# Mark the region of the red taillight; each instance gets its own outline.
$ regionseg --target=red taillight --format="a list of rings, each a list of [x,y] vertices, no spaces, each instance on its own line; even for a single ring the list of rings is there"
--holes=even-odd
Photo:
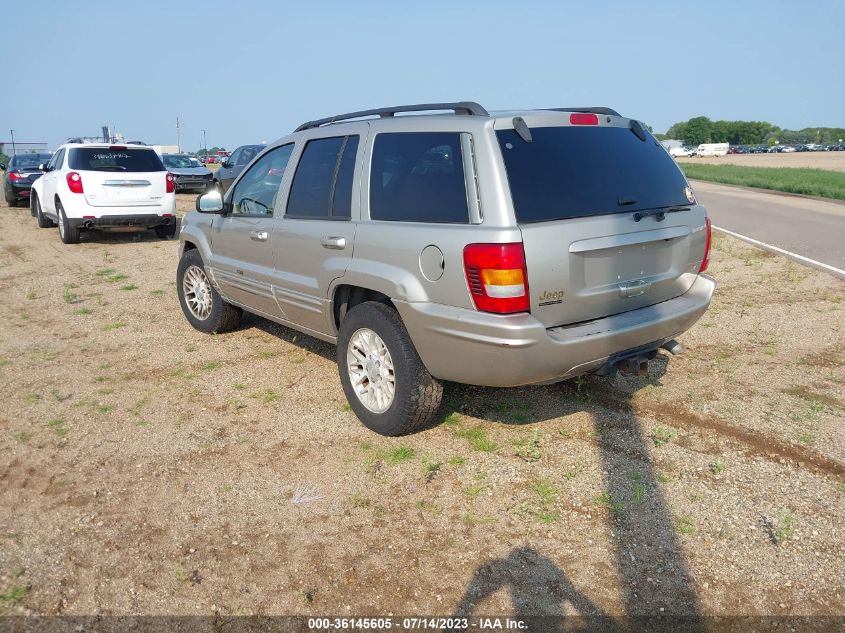
[[[12,181],[23,180],[28,178],[28,176],[23,174],[20,174],[15,172],[11,172],[7,175],[9,175],[9,179]]]
[[[570,124],[575,125],[598,125],[598,115],[591,113],[574,113],[570,115]]]
[[[522,242],[501,244],[469,244],[464,249],[464,263],[467,282],[476,308],[481,311],[505,314],[528,311],[530,306],[528,290],[527,272]]]
[[[712,227],[710,217],[705,217],[706,233],[706,239],[705,250],[699,273],[703,273],[707,270],[709,263],[709,259],[712,241]]]
[[[69,172],[66,177],[68,187],[71,192],[74,193],[80,194],[84,193],[83,186],[80,174],[76,172]]]
[[[111,150],[125,150],[128,148],[125,146],[117,145],[113,145],[108,148]]]
[[[166,193],[173,193],[175,190],[175,183],[174,176],[168,172],[166,175]]]

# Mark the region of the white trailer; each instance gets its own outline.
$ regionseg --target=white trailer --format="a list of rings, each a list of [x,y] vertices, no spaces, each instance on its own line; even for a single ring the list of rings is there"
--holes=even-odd
[[[695,155],[704,157],[707,156],[724,156],[728,154],[729,147],[729,143],[705,143],[699,145],[695,151]]]

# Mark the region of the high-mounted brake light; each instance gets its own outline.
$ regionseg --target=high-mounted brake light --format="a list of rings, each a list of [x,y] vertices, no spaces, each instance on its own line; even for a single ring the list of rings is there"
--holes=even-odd
[[[84,193],[83,185],[80,174],[76,172],[69,172],[66,177],[67,184],[70,191],[73,193],[81,194]]]
[[[570,124],[575,125],[598,125],[598,116],[593,113],[572,113],[570,116]]]
[[[467,282],[476,308],[481,311],[504,314],[530,311],[526,265],[522,242],[499,244],[469,244],[464,249],[464,263]]]
[[[166,193],[171,193],[175,192],[175,183],[174,176],[170,173],[166,173]]]
[[[118,145],[113,145],[108,148],[111,150],[126,150],[127,148],[126,146]]]
[[[707,270],[709,263],[709,259],[712,242],[712,225],[709,217],[705,217],[706,233],[706,239],[704,257],[703,257],[699,273],[703,273]]]

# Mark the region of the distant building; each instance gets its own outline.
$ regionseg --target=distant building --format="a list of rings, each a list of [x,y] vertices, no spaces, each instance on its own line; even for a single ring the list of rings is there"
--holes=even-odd
[[[151,146],[159,154],[168,154],[179,153],[179,147],[176,145],[167,145],[155,144]]]
[[[14,153],[21,154],[44,153],[49,153],[47,142],[21,142],[16,140],[14,144],[10,141],[0,141],[0,152],[8,156],[12,156]]]

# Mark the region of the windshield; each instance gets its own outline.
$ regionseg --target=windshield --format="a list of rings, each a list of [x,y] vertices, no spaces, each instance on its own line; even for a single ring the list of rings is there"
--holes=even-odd
[[[113,149],[106,147],[84,148],[71,148],[69,158],[69,165],[71,169],[94,171],[146,172],[166,171],[160,158],[153,149]]]
[[[48,154],[19,154],[12,157],[9,164],[9,169],[14,170],[37,169],[40,164],[46,164],[52,156]]]
[[[518,222],[528,223],[586,216],[626,212],[689,204],[685,190],[687,186],[684,176],[672,158],[650,135],[643,142],[627,127],[570,126],[562,127],[531,128],[533,142],[527,143],[513,130],[501,130],[497,134],[504,160]]]
[[[172,168],[176,169],[181,168],[187,168],[200,167],[202,166],[198,159],[190,156],[182,155],[164,155],[163,158],[164,165],[168,168]]]

